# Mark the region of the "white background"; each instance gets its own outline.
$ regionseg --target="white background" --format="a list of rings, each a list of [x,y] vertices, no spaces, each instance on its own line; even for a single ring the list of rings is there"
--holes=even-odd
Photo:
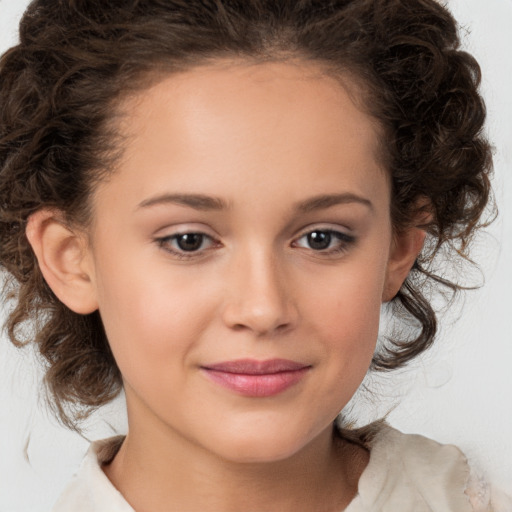
[[[405,431],[422,433],[440,441],[457,444],[490,480],[512,494],[512,275],[512,0],[448,0],[448,5],[464,28],[464,45],[479,59],[484,73],[483,92],[488,105],[490,138],[496,148],[494,185],[500,212],[499,219],[479,242],[478,261],[485,272],[486,284],[481,290],[468,294],[464,303],[455,308],[462,316],[456,323],[453,313],[445,319],[440,337],[434,350],[407,371],[375,381],[382,397],[381,405],[363,401],[361,413],[371,418],[399,403],[389,417],[392,424]],[[45,512],[49,509],[79,463],[89,443],[85,439],[60,427],[47,411],[41,398],[40,371],[30,351],[15,351],[3,336],[0,344],[0,512]],[[28,2],[24,0],[0,0],[0,51],[7,49],[17,39],[17,21]],[[115,428],[123,431],[126,422],[120,399],[114,406],[95,415],[88,424],[87,434],[91,439],[110,436]]]

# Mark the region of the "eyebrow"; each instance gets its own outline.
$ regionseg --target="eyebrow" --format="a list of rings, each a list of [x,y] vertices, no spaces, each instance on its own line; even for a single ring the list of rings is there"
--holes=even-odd
[[[158,205],[175,204],[189,207],[198,210],[208,211],[211,210],[223,210],[228,208],[228,204],[220,198],[199,194],[163,194],[143,201],[137,206],[140,208],[145,208]]]
[[[297,203],[296,208],[299,212],[306,213],[329,208],[341,204],[357,203],[361,204],[369,208],[373,213],[374,209],[372,202],[368,199],[352,193],[344,193],[340,194],[332,194],[320,195]]]
[[[146,208],[159,205],[174,204],[185,206],[198,210],[207,211],[213,210],[218,211],[228,209],[228,203],[221,198],[217,197],[200,194],[163,194],[143,201],[137,206],[140,208]],[[313,197],[295,204],[295,210],[303,213],[307,213],[332,207],[341,204],[358,203],[367,207],[372,211],[374,210],[373,205],[370,200],[352,193],[343,193],[339,194],[326,194]]]

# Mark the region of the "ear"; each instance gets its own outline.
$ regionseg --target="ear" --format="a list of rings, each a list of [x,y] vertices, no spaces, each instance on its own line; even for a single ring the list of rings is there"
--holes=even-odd
[[[426,231],[419,227],[410,227],[394,235],[391,246],[387,269],[386,278],[382,299],[383,302],[387,302],[393,299],[397,294],[408,275],[423,246],[426,235]]]
[[[94,284],[92,279],[94,269],[86,238],[83,234],[76,233],[64,222],[62,213],[57,210],[44,209],[36,212],[29,217],[26,232],[27,238],[35,254],[42,273],[45,280],[59,300],[73,311],[80,314],[90,314],[98,308]]]

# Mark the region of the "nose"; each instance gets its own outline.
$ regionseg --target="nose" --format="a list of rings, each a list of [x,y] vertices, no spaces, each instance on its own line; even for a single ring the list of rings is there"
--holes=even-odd
[[[280,333],[290,330],[296,325],[299,317],[292,291],[292,286],[283,265],[279,265],[275,256],[260,249],[260,251],[253,251],[249,256],[246,252],[230,265],[229,276],[226,282],[226,300],[223,310],[223,321],[229,328],[237,330],[247,330],[258,336]]]

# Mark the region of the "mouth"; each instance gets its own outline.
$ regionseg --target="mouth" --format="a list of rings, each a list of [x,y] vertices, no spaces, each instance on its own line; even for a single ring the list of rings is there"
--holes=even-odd
[[[240,395],[251,397],[270,397],[278,394],[297,384],[307,373],[311,369],[310,365],[289,360],[275,359],[262,361],[247,359],[228,361],[202,366],[201,370],[211,381]]]

